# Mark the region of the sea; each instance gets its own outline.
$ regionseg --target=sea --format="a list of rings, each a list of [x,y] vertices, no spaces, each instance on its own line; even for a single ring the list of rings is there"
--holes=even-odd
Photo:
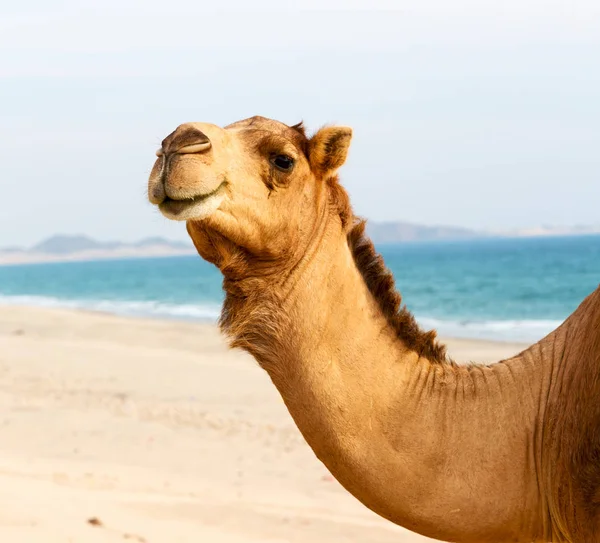
[[[548,237],[435,242],[417,242],[377,246],[394,275],[404,302],[425,329],[436,328],[440,335],[452,337],[532,342],[542,338],[560,324],[600,284],[600,235],[572,237]],[[19,265],[0,267],[0,304],[8,307],[12,304],[86,309],[124,315],[212,322],[216,322],[223,298],[221,275],[216,268],[196,256]]]

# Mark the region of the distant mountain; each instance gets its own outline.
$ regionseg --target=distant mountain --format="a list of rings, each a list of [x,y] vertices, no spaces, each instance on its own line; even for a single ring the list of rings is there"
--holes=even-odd
[[[80,252],[95,251],[102,251],[125,250],[133,248],[166,247],[174,249],[189,249],[191,245],[187,243],[171,241],[163,238],[157,237],[146,238],[137,242],[132,243],[116,242],[99,242],[87,236],[79,235],[72,236],[62,235],[55,235],[33,246],[28,252],[35,253],[41,253],[55,255],[66,255]],[[4,252],[4,248],[0,251]]]
[[[384,222],[376,222],[368,221],[367,226],[367,232],[371,237],[374,243],[398,243],[412,241],[457,240],[464,240],[497,237],[515,238],[520,237],[542,237],[587,235],[600,234],[600,225],[589,225],[559,226],[545,225],[533,228],[506,230],[487,231],[448,226],[428,226],[396,221]]]
[[[197,254],[191,241],[173,241],[158,237],[147,238],[131,243],[111,241],[101,242],[84,235],[55,235],[27,249],[15,247],[0,248],[0,265],[7,264],[85,260],[151,257]],[[591,234],[600,234],[600,225],[592,226],[559,227],[545,226],[530,229],[495,231],[481,231],[449,226],[428,226],[396,221],[382,222],[368,221],[367,226],[367,233],[376,244],[409,242],[413,241],[454,240],[464,240],[491,237],[514,237],[561,236]]]
[[[33,246],[29,251],[39,253],[60,255],[69,254],[82,251],[97,250],[112,250],[124,245],[116,242],[98,242],[87,236],[77,236],[55,235]]]
[[[464,239],[474,239],[488,236],[488,233],[458,227],[442,226],[426,226],[403,222],[373,222],[369,221],[367,224],[367,232],[375,243],[394,243],[410,241],[455,240]]]
[[[510,237],[543,237],[566,236],[592,235],[596,234],[600,234],[600,224],[596,225],[584,225],[564,226],[544,225],[534,228],[510,230],[503,232],[495,234]]]
[[[93,260],[169,256],[191,254],[195,253],[191,240],[187,242],[172,241],[157,237],[147,238],[134,243],[114,242],[101,242],[84,235],[55,235],[27,249],[13,247],[0,249],[0,265],[24,263]]]
[[[146,238],[132,245],[139,247],[147,247],[152,246],[167,245],[174,248],[190,249],[190,243],[180,242],[167,240],[163,238],[159,237],[149,237],[151,238]]]

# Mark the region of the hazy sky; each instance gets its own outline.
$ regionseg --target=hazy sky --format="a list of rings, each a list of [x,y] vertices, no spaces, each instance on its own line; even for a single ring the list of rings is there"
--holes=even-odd
[[[167,222],[146,201],[146,181],[160,140],[183,121],[204,121],[223,124],[258,114],[294,124],[303,118],[310,128],[333,122],[354,126],[355,136],[349,161],[341,173],[357,212],[370,218],[498,229],[553,224],[600,224],[600,2],[596,0],[521,0],[301,1],[302,12],[290,1],[113,0],[95,1],[19,0],[0,4],[0,152],[1,162],[0,245],[31,244],[53,233],[85,233],[101,239],[132,239],[153,235],[185,239],[184,225]]]

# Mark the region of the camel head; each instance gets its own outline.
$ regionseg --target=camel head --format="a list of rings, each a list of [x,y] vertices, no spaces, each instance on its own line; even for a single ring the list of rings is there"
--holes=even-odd
[[[188,123],[180,126],[163,140],[149,178],[148,193],[150,202],[156,205],[165,217],[173,220],[186,221],[188,231],[200,255],[223,270],[236,254],[266,262],[289,258],[304,251],[323,221],[335,216],[335,205],[339,207],[338,218],[349,207],[346,195],[337,182],[336,172],[345,162],[352,134],[350,127],[324,127],[311,138],[307,137],[301,125],[291,127],[276,121],[260,117],[253,117],[224,127],[203,123]]]

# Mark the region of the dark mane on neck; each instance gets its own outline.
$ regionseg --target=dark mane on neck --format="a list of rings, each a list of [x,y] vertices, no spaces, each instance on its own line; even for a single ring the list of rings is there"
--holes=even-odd
[[[365,233],[366,221],[355,219],[354,224],[348,232],[347,239],[356,264],[369,290],[378,303],[389,323],[395,330],[398,336],[406,345],[410,349],[434,363],[443,363],[450,362],[446,355],[446,347],[437,342],[435,330],[424,332],[420,328],[411,312],[405,306],[401,306],[402,300],[400,293],[396,290],[393,274],[386,266],[381,255],[376,252],[374,245]]]
[[[417,323],[413,315],[405,306],[401,306],[402,300],[400,293],[396,290],[394,277],[390,270],[386,267],[382,257],[375,249],[374,245],[365,232],[366,221],[356,217],[353,212],[348,193],[339,182],[339,178],[335,176],[327,180],[332,209],[339,217],[343,228],[347,234],[347,240],[356,265],[364,280],[367,287],[379,305],[383,314],[396,332],[398,338],[405,343],[408,348],[427,358],[433,363],[446,363],[455,364],[446,356],[446,347],[436,341],[436,331],[423,332]]]

